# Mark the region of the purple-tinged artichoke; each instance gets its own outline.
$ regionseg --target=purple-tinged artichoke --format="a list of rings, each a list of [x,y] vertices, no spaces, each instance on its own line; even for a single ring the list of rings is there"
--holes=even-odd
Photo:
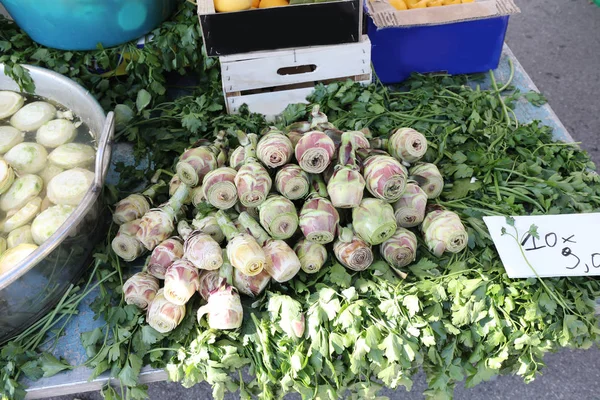
[[[113,221],[119,225],[141,218],[145,213],[149,211],[151,205],[151,201],[157,193],[155,192],[166,184],[161,181],[140,194],[134,194],[130,195],[118,202],[115,206],[115,210],[113,214]]]
[[[362,271],[368,268],[373,262],[374,258],[371,245],[363,240],[354,233],[351,227],[346,227],[341,229],[338,238],[334,243],[333,250],[336,257],[341,264],[350,269],[356,271]]]
[[[262,248],[253,236],[248,233],[241,233],[235,226],[224,212],[221,210],[216,213],[217,220],[225,236],[228,240],[227,249],[227,258],[233,267],[240,270],[246,275],[252,276],[257,275],[262,272],[267,262],[265,254]]]
[[[245,146],[245,162],[239,169],[235,178],[235,184],[237,188],[238,197],[241,204],[247,207],[256,207],[262,203],[267,197],[271,189],[272,181],[268,172],[256,159],[256,150],[252,142],[245,133],[239,131],[237,133],[241,143]]]
[[[288,199],[282,196],[276,195],[271,195],[258,207],[261,226],[266,230],[269,235],[275,239],[287,239],[294,235],[298,227],[298,215],[294,204]]]
[[[143,310],[146,310],[148,306],[154,299],[159,289],[159,281],[153,276],[145,272],[139,272],[132,276],[124,283],[123,288],[124,299],[127,304],[132,304]]]
[[[468,234],[458,215],[453,212],[446,210],[433,210],[427,214],[421,226],[421,230],[424,236],[425,242],[432,253],[437,257],[441,257],[444,252],[457,253],[465,249],[468,243]]]
[[[260,138],[260,139],[256,148],[257,157],[261,162],[269,168],[277,168],[289,162],[294,152],[294,148],[290,140],[280,131],[273,127]]]
[[[360,206],[353,209],[352,216],[352,224],[355,232],[366,242],[372,245],[379,245],[393,235],[397,227],[392,206],[384,201],[379,199],[367,198],[362,201]]]
[[[174,262],[166,271],[164,283],[164,295],[167,300],[176,305],[185,305],[193,295],[199,288],[199,271],[192,263],[184,259],[181,259]]]
[[[212,205],[218,209],[227,209],[232,208],[238,201],[235,179],[238,172],[235,169],[227,167],[222,167],[209,172],[204,178],[202,187],[205,199]]]
[[[438,197],[442,193],[444,186],[443,178],[436,165],[429,163],[418,163],[409,170],[410,179],[415,180],[427,195],[430,200]]]
[[[147,264],[147,272],[155,277],[159,279],[164,279],[167,269],[176,261],[183,257],[184,254],[182,241],[176,237],[172,237],[164,241],[154,248]]]
[[[392,157],[383,155],[374,155],[366,159],[363,166],[363,172],[366,182],[366,188],[376,198],[381,199],[389,203],[397,201],[402,195],[406,188],[408,173],[405,167],[398,161]]]
[[[305,197],[308,193],[310,189],[309,175],[297,165],[293,164],[288,164],[281,168],[277,173],[275,179],[275,184],[277,191],[290,200],[297,200]]]
[[[406,228],[414,227],[422,223],[424,218],[428,199],[426,194],[416,183],[407,183],[405,191],[399,200],[394,205],[395,215],[398,226]]]
[[[199,324],[204,315],[207,315],[208,324],[211,329],[224,330],[236,329],[241,327],[243,319],[243,310],[240,297],[237,291],[233,286],[225,285],[220,288],[216,291],[210,294],[207,304],[199,308],[197,315],[197,319]]]
[[[335,151],[335,144],[325,133],[318,131],[312,131],[304,134],[298,142],[295,148],[295,155],[299,165],[306,172],[314,174],[321,174],[330,164]]]
[[[401,161],[409,163],[413,163],[421,159],[425,154],[427,150],[427,141],[424,135],[411,128],[400,128],[391,133],[388,143],[388,151],[390,155]]]
[[[221,267],[223,263],[222,252],[219,243],[215,241],[212,237],[199,231],[193,231],[185,241],[184,248],[184,252],[185,258],[191,262],[196,268],[203,270],[215,270]]]
[[[143,244],[137,239],[136,235],[140,228],[141,218],[121,225],[118,232],[112,242],[111,246],[116,255],[124,260],[129,262],[134,260],[144,254],[146,250]]]
[[[170,302],[164,297],[164,289],[160,289],[153,300],[148,307],[146,319],[149,325],[157,331],[161,333],[167,333],[173,331],[182,321],[185,316],[186,307],[182,305],[177,305]]]
[[[318,272],[322,267],[324,265],[327,258],[327,249],[321,244],[312,242],[306,239],[300,239],[293,248],[299,259],[301,265],[301,269],[306,273],[310,274]]]
[[[352,135],[345,132],[342,136],[342,140],[339,151],[338,163],[335,167],[334,172],[327,185],[327,190],[333,206],[337,208],[351,208],[358,207],[362,201],[365,184],[365,180],[361,174],[356,158]]]
[[[415,261],[418,241],[414,233],[405,228],[399,227],[392,237],[391,237],[380,245],[380,252],[382,256],[393,269],[405,267]]]

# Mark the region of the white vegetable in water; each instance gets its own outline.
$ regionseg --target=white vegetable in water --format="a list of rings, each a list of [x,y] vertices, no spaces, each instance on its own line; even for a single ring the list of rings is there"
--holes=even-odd
[[[8,250],[3,253],[0,257],[0,275],[7,273],[39,247],[33,244],[22,244],[18,246]]]
[[[4,193],[10,188],[14,181],[15,176],[14,171],[10,165],[4,160],[0,159],[0,194]]]
[[[22,244],[35,244],[32,235],[31,229],[31,225],[25,225],[10,232],[7,238],[7,242],[8,248],[14,248]]]
[[[24,103],[24,97],[19,94],[15,92],[9,91],[0,91],[0,120],[6,118],[10,117],[23,107]]]
[[[2,126],[0,129],[0,154],[4,154],[19,143],[23,142],[24,138],[24,133],[15,128],[11,126]]]
[[[41,144],[27,142],[17,144],[4,155],[4,159],[19,173],[24,174],[34,174],[40,172],[46,165],[48,154],[45,148]]]
[[[11,125],[20,130],[26,132],[33,131],[38,129],[47,122],[53,119],[56,115],[57,110],[52,104],[42,101],[36,101],[28,104],[24,106],[13,115],[10,120]]]
[[[43,180],[45,186],[47,186],[54,177],[58,175],[64,171],[64,169],[52,164],[48,164],[39,174],[39,175]]]
[[[74,124],[70,121],[66,119],[56,119],[48,122],[38,129],[36,137],[36,141],[40,144],[46,147],[53,148],[72,142],[75,138],[77,134],[77,130]]]
[[[47,186],[47,195],[52,203],[64,205],[71,205],[75,206],[79,204],[94,181],[95,174],[93,172],[79,168],[74,168],[63,172],[54,177]]]
[[[2,255],[7,249],[7,242],[5,238],[1,237],[0,238],[0,255]]]
[[[68,218],[75,209],[75,206],[63,205],[57,205],[47,209],[38,215],[34,220],[31,226],[31,229],[34,242],[40,245],[53,235]]]
[[[10,232],[22,226],[27,224],[34,219],[36,215],[40,212],[42,201],[41,197],[36,197],[31,200],[23,207],[5,221],[3,229],[6,233]]]
[[[66,169],[81,167],[86,167],[94,163],[95,156],[95,150],[91,146],[79,143],[69,143],[60,146],[53,150],[48,157],[50,163],[61,168]]]
[[[0,210],[6,212],[24,207],[27,202],[37,196],[41,191],[43,187],[43,182],[42,178],[36,175],[28,174],[21,177],[15,180],[9,190],[0,197]]]

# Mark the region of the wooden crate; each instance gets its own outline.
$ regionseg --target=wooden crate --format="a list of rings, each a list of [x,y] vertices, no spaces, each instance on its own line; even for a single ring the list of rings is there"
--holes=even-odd
[[[318,82],[328,83],[350,79],[367,85],[372,81],[371,62],[371,43],[365,35],[361,42],[348,44],[303,48],[298,49],[248,53],[220,57],[223,89],[229,113],[237,113],[241,105],[247,104],[252,112],[262,113],[270,119],[279,114],[291,103],[307,103],[306,98],[313,90]]]

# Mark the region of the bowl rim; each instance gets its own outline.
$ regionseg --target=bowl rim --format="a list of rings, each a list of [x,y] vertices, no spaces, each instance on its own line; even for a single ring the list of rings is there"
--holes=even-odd
[[[96,137],[97,146],[94,171],[95,179],[80,203],[66,220],[54,234],[35,250],[8,272],[0,275],[0,291],[7,287],[32,269],[52,252],[68,237],[70,232],[80,224],[96,202],[102,190],[110,162],[111,156],[111,141],[114,134],[114,115],[112,111],[107,114],[89,91],[71,79],[48,69],[29,65],[21,66],[38,77],[44,76],[48,79],[57,81],[68,86],[71,92],[89,99],[94,107],[92,113],[105,116],[102,130]],[[0,73],[4,74],[4,64],[0,63]],[[60,104],[60,100],[50,99],[56,101]],[[9,88],[0,90],[14,90]]]

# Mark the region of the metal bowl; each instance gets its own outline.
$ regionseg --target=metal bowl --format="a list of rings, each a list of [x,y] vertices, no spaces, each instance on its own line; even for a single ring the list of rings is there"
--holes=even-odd
[[[102,235],[101,213],[102,207],[100,195],[110,161],[111,151],[110,142],[114,134],[114,116],[112,112],[107,115],[92,95],[85,89],[71,80],[57,73],[38,67],[26,66],[36,86],[35,94],[56,102],[70,109],[88,125],[94,136],[97,148],[95,163],[95,180],[79,205],[57,232],[12,270],[0,276],[0,343],[4,342],[32,324],[55,306],[71,284],[79,279],[89,265],[94,247]],[[4,74],[4,65],[0,64],[0,90],[20,91],[18,85]]]

